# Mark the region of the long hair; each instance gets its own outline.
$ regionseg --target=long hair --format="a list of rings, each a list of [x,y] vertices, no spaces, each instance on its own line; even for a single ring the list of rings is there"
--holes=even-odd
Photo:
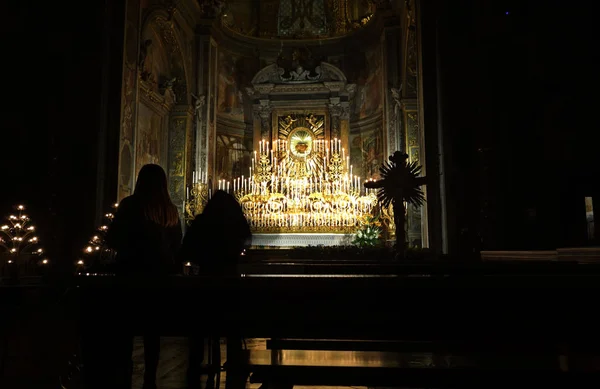
[[[134,192],[134,196],[138,198],[142,205],[144,215],[146,220],[151,221],[161,226],[168,227],[177,225],[179,221],[178,213],[176,207],[172,202],[168,192],[167,179],[165,172],[161,166],[154,164],[148,164],[143,166],[139,172]]]
[[[213,195],[204,208],[203,213],[206,217],[225,220],[235,217],[243,216],[243,212],[239,204],[233,196],[221,190],[217,190]]]
[[[222,190],[218,190],[213,195],[206,205],[202,214],[210,225],[225,227],[229,232],[231,236],[236,236],[241,239],[251,239],[251,235],[249,227],[243,212],[242,208],[236,199],[231,195]]]

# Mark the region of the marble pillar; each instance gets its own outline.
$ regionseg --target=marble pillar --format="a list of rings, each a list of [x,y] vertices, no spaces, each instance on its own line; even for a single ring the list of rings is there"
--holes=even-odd
[[[187,168],[190,157],[191,149],[192,129],[193,111],[189,105],[175,105],[171,111],[169,118],[168,155],[168,165],[169,191],[173,202],[178,208],[183,216],[183,206],[185,199],[186,178],[189,172]]]

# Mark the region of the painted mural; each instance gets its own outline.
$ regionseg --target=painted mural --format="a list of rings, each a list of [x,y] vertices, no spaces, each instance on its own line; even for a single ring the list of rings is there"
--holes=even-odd
[[[118,172],[118,200],[130,195],[133,188],[133,152],[132,145],[134,141],[134,131],[136,120],[137,71],[138,61],[139,37],[138,29],[139,21],[139,0],[131,0],[127,2],[124,44],[124,60],[122,84],[121,105],[120,148]]]
[[[383,104],[383,73],[381,44],[365,52],[365,58],[366,68],[361,72],[357,82],[357,90],[354,102],[353,118],[357,120],[363,119],[371,116],[381,111]]]
[[[220,52],[218,58],[218,75],[217,108],[218,114],[227,116],[232,119],[240,121],[244,121],[243,96],[242,91],[238,86],[241,78],[237,66],[237,58],[225,52]]]
[[[136,176],[143,165],[151,163],[158,164],[165,167],[161,157],[163,153],[164,142],[163,139],[163,125],[161,116],[155,112],[143,103],[140,103],[139,107],[138,124],[136,138],[136,153],[135,166]]]
[[[351,163],[357,175],[363,178],[379,178],[379,168],[384,160],[383,149],[383,135],[381,129],[377,128],[367,130],[362,130],[351,133],[350,137]]]
[[[143,35],[140,45],[140,56],[139,60],[140,74],[140,78],[148,84],[153,91],[159,92],[159,85],[167,75],[167,70],[169,67],[165,49],[163,46],[163,42],[152,28],[148,28]]]
[[[234,178],[244,175],[248,175],[247,169],[250,164],[251,153],[245,145],[243,136],[220,134],[217,137],[216,170],[218,179],[231,180]]]

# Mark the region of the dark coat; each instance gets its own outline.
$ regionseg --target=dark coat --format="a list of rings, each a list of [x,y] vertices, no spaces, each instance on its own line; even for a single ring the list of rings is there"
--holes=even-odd
[[[106,242],[109,247],[117,251],[116,259],[117,265],[117,272],[121,274],[140,274],[163,275],[175,273],[177,269],[175,262],[176,254],[181,245],[182,237],[181,221],[176,226],[168,227],[161,226],[145,219],[142,205],[136,196],[132,195],[122,200],[106,237]]]
[[[210,218],[202,214],[196,217],[187,231],[183,243],[181,254],[181,261],[195,263],[199,265],[201,273],[205,274],[224,275],[235,274],[237,265],[242,251],[249,246],[251,238],[250,228],[243,215],[223,215],[219,217]]]

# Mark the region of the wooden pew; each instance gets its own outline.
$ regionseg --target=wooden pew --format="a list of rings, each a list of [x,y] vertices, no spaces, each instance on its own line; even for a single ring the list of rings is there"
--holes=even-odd
[[[156,331],[162,335],[185,336],[192,334],[221,337],[231,336],[265,338],[332,339],[378,341],[423,342],[439,346],[438,350],[407,350],[442,353],[444,347],[460,356],[477,355],[477,345],[482,353],[495,354],[504,347],[508,356],[542,353],[542,357],[530,362],[544,362],[544,370],[475,367],[436,372],[407,371],[400,367],[378,370],[382,375],[409,377],[443,387],[442,383],[466,379],[477,370],[489,380],[516,379],[518,375],[545,382],[537,373],[546,372],[553,382],[572,381],[571,371],[561,372],[556,366],[556,355],[579,353],[599,354],[600,340],[597,332],[600,322],[594,308],[600,296],[600,274],[592,268],[563,268],[562,274],[553,268],[532,268],[524,275],[510,275],[500,271],[490,274],[481,269],[468,274],[449,275],[441,271],[434,276],[415,276],[413,272],[397,278],[343,278],[244,277],[240,278],[175,277],[158,280],[84,280],[76,290],[81,306],[83,328],[93,335],[102,334],[108,338],[116,331],[140,334],[147,331]],[[254,381],[276,382],[282,377],[273,374],[283,371],[295,380],[300,367],[293,364],[283,369],[277,359],[271,364],[262,363],[273,358],[252,354],[245,367],[253,371]],[[354,377],[339,366],[312,366],[306,377],[328,369],[331,377],[341,378]],[[352,374],[365,373],[364,366],[354,366]],[[349,356],[340,354],[337,359],[345,362]],[[315,384],[325,379],[325,375],[314,379]],[[439,385],[434,384],[431,377],[438,377]],[[575,380],[567,387],[577,387]]]
[[[584,387],[600,383],[596,375],[577,376],[557,370],[516,355],[504,359],[494,358],[476,360],[462,357],[434,357],[424,354],[396,353],[387,352],[319,351],[295,351],[254,350],[247,353],[246,367],[251,374],[250,381],[254,383],[262,383],[266,388],[291,389],[294,385],[311,386],[352,386],[385,387],[485,388],[528,387],[542,387],[546,386],[566,388]]]

